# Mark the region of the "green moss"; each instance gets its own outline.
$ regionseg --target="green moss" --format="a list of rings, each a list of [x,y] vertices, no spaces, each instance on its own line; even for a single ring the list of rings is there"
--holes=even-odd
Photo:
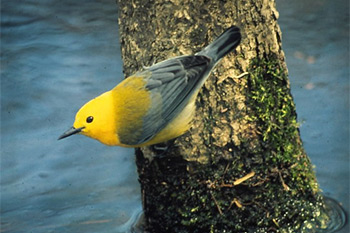
[[[156,158],[149,164],[141,158],[137,158],[142,188],[146,194],[144,202],[146,215],[149,219],[148,224],[150,232],[189,232],[193,233],[200,232],[297,232],[321,216],[325,220],[317,222],[327,222],[327,216],[319,213],[324,213],[323,199],[319,192],[312,166],[302,147],[299,134],[294,103],[290,93],[287,75],[276,58],[271,57],[264,60],[254,60],[250,66],[248,82],[248,87],[246,91],[247,103],[247,115],[248,123],[258,127],[257,139],[248,135],[239,146],[227,145],[232,155],[231,159],[216,159],[214,155],[224,148],[217,148],[213,145],[209,148],[208,163],[187,162],[182,156],[172,155],[160,158]],[[237,185],[233,183],[251,172],[255,172],[254,176]],[[211,129],[209,122],[214,120],[209,118],[205,124],[206,129]]]
[[[249,81],[249,96],[248,105],[251,110],[250,121],[256,123],[266,152],[265,158],[267,163],[276,164],[277,168],[286,170],[288,177],[297,182],[290,182],[294,186],[292,190],[303,190],[309,186],[311,187],[313,193],[319,192],[318,187],[311,164],[303,149],[301,141],[299,139],[299,133],[295,107],[290,91],[287,73],[281,66],[278,60],[274,57],[262,60],[257,59],[252,61]]]

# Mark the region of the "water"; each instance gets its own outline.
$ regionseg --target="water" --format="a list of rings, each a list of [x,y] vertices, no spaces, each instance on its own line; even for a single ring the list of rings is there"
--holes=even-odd
[[[117,8],[114,0],[75,0],[18,0],[14,1],[3,1],[1,7],[1,226],[1,232],[21,233],[62,232],[68,233],[85,232],[128,232],[139,215],[141,208],[139,184],[132,150],[115,147],[107,147],[95,141],[82,136],[74,136],[57,142],[57,137],[72,125],[76,110],[87,101],[114,86],[123,77],[117,26]],[[319,182],[326,195],[335,198],[349,211],[349,85],[348,4],[347,0],[327,1],[278,0],[279,20],[283,33],[283,47],[286,54],[293,92],[301,124],[301,134],[307,151],[316,167]],[[348,226],[340,232],[350,232]]]
[[[76,110],[86,101],[113,87],[123,76],[118,39],[116,6],[114,1],[26,0],[27,1],[2,1],[1,30],[2,36],[1,91],[1,232],[73,232],[125,232],[128,221],[141,210],[140,193],[134,161],[133,151],[117,147],[106,147],[95,141],[81,136],[72,137],[66,140],[57,141],[58,136],[72,125]]]

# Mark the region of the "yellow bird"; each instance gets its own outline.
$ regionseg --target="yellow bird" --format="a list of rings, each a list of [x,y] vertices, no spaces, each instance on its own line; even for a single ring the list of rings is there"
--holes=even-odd
[[[135,147],[147,146],[167,141],[183,134],[189,129],[195,108],[195,100],[201,87],[217,63],[227,54],[239,45],[241,38],[240,30],[235,25],[224,31],[219,37],[201,51],[193,55],[178,56],[155,64],[127,78],[111,90],[104,93],[88,102],[77,112],[73,126],[58,138],[61,139],[79,133],[97,140],[104,144],[112,146]]]

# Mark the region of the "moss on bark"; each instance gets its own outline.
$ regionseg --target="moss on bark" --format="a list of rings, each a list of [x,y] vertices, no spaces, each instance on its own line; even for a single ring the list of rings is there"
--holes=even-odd
[[[149,226],[152,232],[269,232],[273,231],[286,232],[297,232],[304,228],[306,223],[313,222],[312,228],[325,226],[329,219],[325,213],[323,203],[311,164],[303,149],[300,141],[295,109],[287,83],[287,75],[274,56],[267,59],[254,59],[249,67],[248,86],[246,90],[248,115],[246,121],[256,125],[257,137],[240,138],[241,144],[237,146],[232,145],[224,149],[229,155],[224,158],[218,158],[215,153],[216,147],[212,152],[208,152],[206,162],[189,161],[179,154],[177,149],[173,147],[172,153],[164,157],[157,157],[151,160],[146,159],[139,151],[138,162],[140,180],[144,194],[144,204]]]
[[[175,140],[165,156],[158,156],[149,148],[137,149],[137,163],[146,223],[145,229],[150,232],[267,232],[271,231],[294,232],[303,228],[305,224],[317,219],[313,227],[325,224],[328,220],[312,166],[303,149],[299,134],[295,108],[290,90],[284,55],[281,49],[281,35],[277,22],[278,13],[275,8],[273,1],[260,0],[238,1],[187,1],[173,0],[165,2],[159,0],[147,1],[123,1],[119,0],[119,25],[125,73],[129,75],[142,67],[175,55],[193,54],[209,43],[227,27],[235,24],[241,27],[244,37],[236,52],[229,54],[219,65],[203,87],[197,100],[197,112],[190,131]]]

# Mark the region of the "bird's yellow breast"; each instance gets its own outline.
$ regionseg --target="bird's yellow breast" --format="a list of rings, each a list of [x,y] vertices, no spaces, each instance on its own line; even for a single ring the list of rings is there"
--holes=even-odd
[[[111,91],[114,99],[116,100],[117,107],[115,112],[116,118],[116,133],[118,136],[121,145],[126,146],[123,142],[131,141],[134,139],[139,137],[142,132],[143,118],[147,113],[150,108],[151,102],[151,98],[150,93],[145,87],[145,80],[141,77],[136,77],[134,76],[126,79]]]

